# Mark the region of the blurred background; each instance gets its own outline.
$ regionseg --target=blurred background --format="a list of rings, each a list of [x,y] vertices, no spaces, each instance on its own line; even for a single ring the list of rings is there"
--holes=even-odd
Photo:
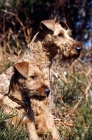
[[[33,37],[38,30],[39,25],[40,21],[50,19],[62,20],[67,23],[72,32],[72,37],[75,39],[83,42],[85,51],[81,54],[80,58],[74,62],[72,66],[68,70],[64,70],[63,76],[59,77],[55,77],[54,81],[51,85],[55,95],[56,112],[55,110],[54,114],[56,117],[55,121],[61,136],[61,140],[92,140],[92,0],[46,0],[48,1],[42,0],[0,0],[0,73],[4,72],[4,71],[19,59],[27,47]],[[2,130],[1,124],[0,127],[0,140],[13,140],[16,136],[16,140],[27,140],[27,137],[22,132],[15,130],[15,134],[12,127],[8,126]],[[5,119],[0,119],[0,125],[7,117],[1,117],[5,115],[0,111],[0,117]],[[43,140],[51,140],[51,138],[47,136],[44,136]],[[12,133],[12,138],[10,137]]]
[[[38,27],[41,20],[52,19],[56,18],[57,22],[58,20],[62,20],[66,22],[72,31],[73,38],[80,40],[85,43],[84,44],[85,48],[88,49],[92,46],[92,0],[52,0],[48,1],[42,0],[15,0],[17,1],[11,0],[0,0],[0,49],[3,48],[3,53],[7,52],[12,53],[12,52],[18,55],[21,53],[21,46],[23,50],[28,44],[31,40],[34,34],[38,31]],[[16,40],[20,42],[18,44],[16,41]]]

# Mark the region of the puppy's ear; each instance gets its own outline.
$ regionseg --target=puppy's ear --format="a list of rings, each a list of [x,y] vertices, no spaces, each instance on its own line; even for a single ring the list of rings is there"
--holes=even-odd
[[[61,19],[58,23],[65,29],[67,29],[65,30],[69,29],[68,25],[63,21]]]
[[[43,34],[49,34],[47,33],[53,34],[53,33],[55,29],[55,21],[53,20],[45,20],[40,22],[39,31],[40,32]]]
[[[29,62],[27,62],[23,61],[25,62],[20,62],[15,64],[14,67],[23,77],[27,78],[28,76],[29,66]]]

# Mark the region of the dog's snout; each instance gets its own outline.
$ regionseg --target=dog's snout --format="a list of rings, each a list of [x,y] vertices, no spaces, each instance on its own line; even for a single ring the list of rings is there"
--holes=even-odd
[[[76,49],[76,50],[79,54],[80,52],[82,49],[82,48],[77,46]]]
[[[47,95],[48,96],[50,92],[51,91],[47,88],[46,87],[45,92]]]

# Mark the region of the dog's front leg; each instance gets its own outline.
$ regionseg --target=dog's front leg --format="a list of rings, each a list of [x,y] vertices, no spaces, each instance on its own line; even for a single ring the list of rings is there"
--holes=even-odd
[[[37,134],[35,127],[34,122],[28,122],[26,125],[26,126],[28,133],[29,140],[40,140]]]
[[[29,140],[40,140],[40,139],[37,134],[35,126],[35,122],[34,124],[35,120],[34,117],[34,113],[31,107],[31,104],[28,110],[27,115],[24,119],[24,122],[26,126],[28,134]]]

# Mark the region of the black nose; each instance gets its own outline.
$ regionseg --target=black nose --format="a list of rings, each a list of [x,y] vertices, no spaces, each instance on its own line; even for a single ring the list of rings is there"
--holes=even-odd
[[[46,87],[45,92],[47,95],[48,96],[50,92],[51,91],[47,88]]]
[[[80,47],[76,47],[76,50],[79,54],[82,49],[81,47]]]

